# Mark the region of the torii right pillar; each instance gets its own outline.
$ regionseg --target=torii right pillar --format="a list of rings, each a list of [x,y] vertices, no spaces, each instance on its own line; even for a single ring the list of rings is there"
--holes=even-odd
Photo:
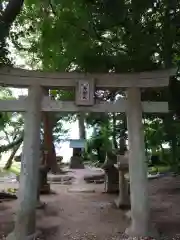
[[[143,131],[142,114],[141,91],[140,88],[133,87],[127,89],[127,103],[126,110],[128,131],[129,149],[129,167],[131,198],[131,225],[127,230],[126,228],[126,232],[129,236],[138,237],[155,237],[155,232],[150,221],[150,210],[148,194],[147,164],[146,159],[145,152],[144,133]]]

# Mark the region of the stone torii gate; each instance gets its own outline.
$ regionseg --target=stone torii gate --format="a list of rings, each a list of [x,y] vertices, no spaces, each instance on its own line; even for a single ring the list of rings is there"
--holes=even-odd
[[[128,128],[129,150],[129,168],[131,191],[131,216],[132,220],[131,225],[127,230],[128,234],[134,236],[148,236],[151,231],[151,225],[149,217],[149,206],[147,184],[147,170],[145,153],[144,138],[142,119],[142,111],[151,112],[168,112],[168,103],[164,102],[141,102],[141,88],[154,88],[168,86],[170,76],[174,74],[172,70],[167,70],[129,74],[97,74],[67,73],[49,73],[10,68],[0,68],[0,85],[11,87],[25,87],[29,89],[28,93],[28,97],[23,97],[16,100],[0,100],[0,111],[25,112],[24,146],[23,148],[22,165],[18,200],[19,204],[13,233],[6,239],[13,239],[20,240],[31,239],[35,231],[35,218],[37,199],[38,171],[40,163],[40,135],[41,111],[56,112],[126,112]],[[100,89],[124,88],[127,94],[126,100],[120,100],[113,103],[106,102],[94,103],[94,92],[95,88]],[[56,89],[61,88],[76,88],[76,98],[75,102],[64,102],[53,100],[47,96],[43,96],[42,88],[52,88]]]

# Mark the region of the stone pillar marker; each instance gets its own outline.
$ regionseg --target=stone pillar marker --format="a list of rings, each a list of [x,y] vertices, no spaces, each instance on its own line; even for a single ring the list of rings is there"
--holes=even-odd
[[[105,173],[105,192],[108,193],[117,193],[119,189],[119,175],[118,171],[114,165],[116,162],[116,155],[110,152],[107,152],[105,161],[103,165],[102,164],[102,169],[104,169]]]
[[[27,99],[27,111],[25,115],[24,139],[23,152],[21,164],[21,168],[20,183],[18,195],[18,209],[16,214],[15,225],[14,231],[7,238],[7,240],[20,240],[33,239],[35,234],[36,212],[37,200],[38,178],[38,174],[40,162],[40,136],[41,114],[41,105],[42,91],[40,86],[31,86],[29,89],[29,93]]]
[[[129,192],[128,181],[125,177],[125,175],[129,170],[128,160],[128,156],[124,155],[117,155],[117,162],[116,166],[119,172],[119,192],[118,196],[115,200],[115,204],[117,208],[130,208],[130,203]]]
[[[143,130],[142,118],[142,114],[141,93],[139,88],[132,87],[127,89],[127,108],[126,112],[127,116],[128,136],[129,144],[129,168],[131,196],[131,225],[126,231],[127,234],[134,237],[147,236],[152,236],[152,227],[149,220],[149,212],[150,212],[148,196],[148,190],[147,167],[145,153],[144,135]]]

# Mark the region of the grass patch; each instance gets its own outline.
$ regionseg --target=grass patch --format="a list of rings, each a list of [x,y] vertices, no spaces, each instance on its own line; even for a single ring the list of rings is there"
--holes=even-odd
[[[163,165],[165,166],[162,165],[158,166],[159,165],[151,167],[148,168],[148,172],[151,174],[159,172],[159,173],[163,173],[168,172],[172,169],[171,168],[170,166]]]
[[[6,176],[11,173],[13,173],[17,176],[20,175],[21,165],[19,163],[13,162],[12,167],[7,170],[6,170],[3,168],[0,169],[0,177],[2,177]]]

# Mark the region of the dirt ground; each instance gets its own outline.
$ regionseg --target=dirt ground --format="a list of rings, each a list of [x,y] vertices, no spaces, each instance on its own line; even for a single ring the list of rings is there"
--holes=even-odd
[[[37,228],[41,230],[43,234],[42,238],[46,240],[68,240],[72,239],[83,240],[100,240],[121,239],[122,234],[128,225],[128,222],[124,215],[123,211],[115,209],[112,203],[115,197],[115,195],[102,194],[104,186],[103,184],[85,184],[82,180],[83,173],[81,169],[81,173],[78,172],[78,180],[72,185],[52,184],[51,187],[57,194],[46,196],[42,196],[41,200],[47,203],[47,204],[44,210],[37,210]],[[176,235],[176,236],[180,235],[180,177],[170,177],[167,176],[159,179],[149,181],[149,188],[152,211],[152,221],[155,223],[158,230],[171,239]],[[12,231],[14,214],[16,210],[17,201],[13,201],[9,202],[4,202],[0,203],[0,239],[4,239],[3,237]],[[82,189],[86,188],[90,192],[74,192],[78,188]],[[4,187],[1,182],[0,188]]]

